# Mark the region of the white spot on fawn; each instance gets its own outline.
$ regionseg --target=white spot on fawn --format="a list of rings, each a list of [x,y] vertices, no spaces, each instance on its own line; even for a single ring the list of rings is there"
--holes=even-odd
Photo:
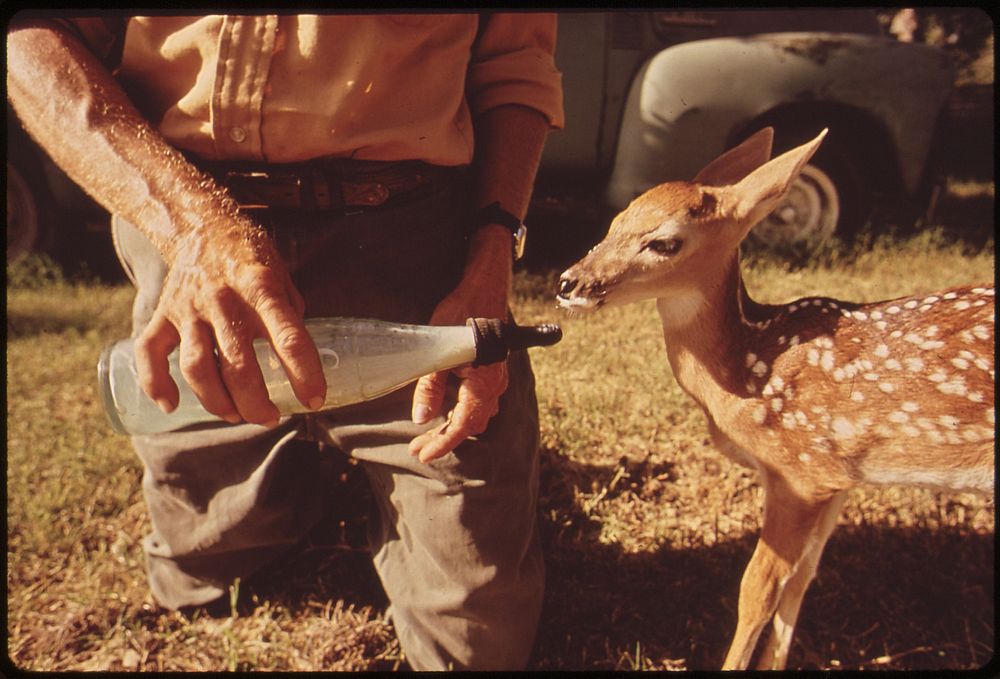
[[[938,418],[938,422],[947,429],[954,430],[958,428],[959,422],[958,418],[953,416],[947,415],[943,415]]]
[[[839,416],[834,418],[831,424],[831,430],[835,438],[841,439],[852,438],[858,434],[858,428],[846,418]]]
[[[961,396],[965,396],[967,392],[967,388],[960,378],[951,381],[938,384],[937,389],[941,392],[945,394]]]

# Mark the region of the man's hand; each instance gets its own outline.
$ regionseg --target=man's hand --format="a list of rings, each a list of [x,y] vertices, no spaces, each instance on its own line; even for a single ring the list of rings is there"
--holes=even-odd
[[[425,376],[418,381],[413,399],[412,418],[415,423],[424,424],[441,413],[449,373],[456,375],[460,380],[456,404],[443,425],[417,436],[409,446],[410,453],[425,462],[445,456],[467,438],[484,432],[490,420],[499,411],[499,401],[508,384],[507,364],[503,362],[479,367],[466,366]],[[472,256],[466,274],[459,286],[437,306],[430,322],[434,325],[463,325],[469,317],[506,318],[511,274],[511,239],[509,231],[502,226],[492,225],[478,231],[471,245]]]
[[[252,344],[256,337],[268,338],[291,380],[293,391],[302,403],[315,410],[324,402],[326,385],[318,352],[302,321],[303,302],[267,236],[250,225],[242,225],[243,237],[234,238],[231,230],[192,234],[176,248],[155,315],[136,343],[136,365],[142,389],[168,413],[178,405],[179,393],[168,371],[167,355],[179,344],[181,374],[208,411],[234,424],[242,420],[271,427],[278,422],[279,412],[269,399]]]

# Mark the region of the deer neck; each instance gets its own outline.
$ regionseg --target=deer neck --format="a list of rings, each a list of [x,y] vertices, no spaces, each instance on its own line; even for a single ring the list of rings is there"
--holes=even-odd
[[[749,297],[743,283],[737,256],[734,252],[733,258],[723,265],[721,276],[713,277],[710,283],[657,299],[657,305],[663,324],[664,338],[671,367],[680,386],[707,410],[712,411],[744,393],[746,383],[745,348],[751,339],[752,327],[746,316],[759,308]]]

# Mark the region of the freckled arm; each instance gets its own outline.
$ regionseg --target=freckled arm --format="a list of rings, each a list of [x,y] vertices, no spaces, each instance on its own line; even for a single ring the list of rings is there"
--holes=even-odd
[[[210,228],[231,231],[233,236],[242,238],[252,231],[251,225],[238,219],[234,206],[212,183],[163,140],[140,115],[110,73],[82,44],[63,30],[40,23],[14,26],[8,34],[8,94],[12,105],[28,131],[64,171],[104,207],[138,225],[172,264],[186,234]]]
[[[183,158],[144,120],[107,69],[80,41],[62,29],[39,20],[14,23],[8,31],[8,97],[27,130],[69,176],[108,210],[135,224],[159,250],[170,268],[155,315],[137,343],[136,361],[144,391],[167,411],[177,406],[178,392],[167,371],[167,354],[180,343],[182,372],[208,410],[232,421],[275,422],[278,412],[269,399],[251,347],[254,337],[269,337],[286,368],[300,401],[318,407],[326,390],[318,354],[301,321],[303,305],[269,238],[257,226],[237,213],[235,203],[209,179]]]

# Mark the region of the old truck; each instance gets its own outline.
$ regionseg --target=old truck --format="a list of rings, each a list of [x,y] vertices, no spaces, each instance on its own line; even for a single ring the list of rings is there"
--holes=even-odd
[[[568,254],[602,235],[581,230],[579,220],[563,229],[558,215],[592,216],[598,225],[648,187],[667,180],[690,179],[707,161],[759,128],[770,125],[776,130],[776,152],[830,129],[826,142],[780,208],[754,231],[765,243],[815,243],[835,233],[849,234],[864,224],[875,207],[914,203],[927,188],[926,166],[936,121],[952,86],[952,67],[944,53],[927,46],[902,43],[882,35],[875,13],[865,9],[827,10],[716,10],[576,12],[560,13],[556,60],[564,80],[567,127],[549,137],[529,221],[529,250],[542,254],[557,248]],[[7,222],[8,256],[37,247],[78,252],[96,239],[95,256],[110,253],[102,213],[25,137],[8,109]]]
[[[925,45],[903,43],[884,35],[874,12],[867,10],[734,10],[561,13],[556,63],[563,73],[567,125],[549,137],[539,177],[533,214],[536,236],[550,242],[572,236],[544,231],[559,229],[551,215],[567,210],[598,214],[602,222],[644,190],[664,181],[690,179],[711,159],[761,127],[774,127],[776,153],[814,137],[823,127],[830,130],[822,148],[794,186],[786,200],[753,234],[765,243],[811,245],[837,234],[849,235],[867,223],[876,208],[921,207],[930,191],[927,162],[940,112],[952,89],[953,67],[944,52]]]

